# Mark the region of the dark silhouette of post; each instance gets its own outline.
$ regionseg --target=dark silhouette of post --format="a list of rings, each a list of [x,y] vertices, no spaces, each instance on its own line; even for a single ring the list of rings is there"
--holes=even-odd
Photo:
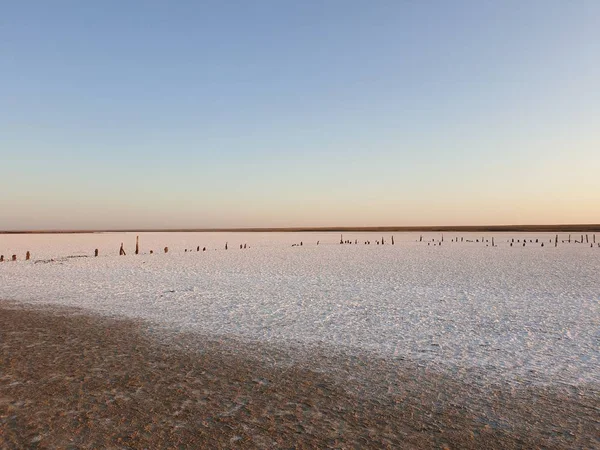
[[[200,250],[200,246],[197,246],[197,252],[201,251]]]
[[[99,250],[97,249],[95,249],[94,254],[95,257],[98,257],[99,253]]]
[[[17,256],[16,255],[12,255],[12,261],[17,261]]]
[[[153,254],[153,250],[150,250],[150,254]]]
[[[168,247],[164,247],[164,252],[165,254],[168,253],[169,250]]]
[[[228,248],[228,243],[226,242],[225,246],[225,250],[229,249]]]
[[[558,241],[558,233],[555,237],[555,247],[557,247]]]
[[[123,243],[121,243],[119,254],[121,256],[127,255],[126,254],[126,253],[123,247]]]
[[[4,255],[0,255],[0,262],[4,262]]]
[[[392,234],[391,240],[391,244],[394,245],[394,237]]]
[[[27,250],[26,255],[25,259],[27,260],[30,260],[30,255],[31,257],[30,251],[28,251]]]
[[[136,236],[136,241],[135,254],[138,255],[139,253],[139,236]]]
[[[340,238],[340,244],[343,244],[343,236],[341,233]]]

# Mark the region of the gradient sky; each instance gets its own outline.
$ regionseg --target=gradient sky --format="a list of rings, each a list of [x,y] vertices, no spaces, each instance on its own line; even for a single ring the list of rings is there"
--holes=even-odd
[[[19,1],[0,2],[0,229],[69,229],[187,227],[600,223],[600,2],[596,0],[440,1],[131,1]]]

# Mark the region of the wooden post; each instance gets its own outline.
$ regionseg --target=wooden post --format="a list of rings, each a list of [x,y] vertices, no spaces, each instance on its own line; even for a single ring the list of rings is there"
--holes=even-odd
[[[384,238],[382,235],[381,244],[384,245]]]
[[[27,260],[30,260],[30,251],[28,251],[27,250],[26,255],[25,259]]]
[[[558,233],[555,237],[555,247],[557,247],[558,241]]]
[[[420,235],[420,238],[419,242],[422,242],[422,237],[423,239],[422,235]]]
[[[150,254],[153,254],[153,250],[150,250]]]
[[[201,251],[200,250],[200,246],[197,246],[197,252]]]
[[[135,254],[138,255],[139,253],[139,236],[136,236],[136,241]]]
[[[494,247],[495,246],[494,241],[494,237],[492,237],[492,247]]]
[[[12,255],[12,261],[17,261],[17,256],[16,255]]]
[[[121,256],[122,255],[126,255],[126,253],[123,247],[123,243],[121,243],[119,255]]]
[[[206,247],[203,247],[203,252],[206,251]]]
[[[168,253],[169,250],[168,247],[164,247],[164,252],[165,254]]]
[[[341,233],[340,238],[340,244],[343,244],[343,236]]]
[[[225,246],[225,250],[228,250],[228,243],[226,242]]]
[[[97,249],[95,249],[94,254],[95,257],[98,257],[99,253],[99,250]]]
[[[586,243],[589,243],[588,236],[588,234],[584,235],[586,236]]]
[[[0,262],[4,262],[4,255],[0,255]]]
[[[569,235],[568,243],[571,243],[571,235]]]
[[[394,237],[392,234],[391,241],[392,245],[395,245],[394,241]]]

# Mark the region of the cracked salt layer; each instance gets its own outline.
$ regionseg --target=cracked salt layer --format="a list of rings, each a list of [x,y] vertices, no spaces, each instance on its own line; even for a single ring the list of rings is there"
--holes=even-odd
[[[396,245],[339,245],[339,233],[139,233],[143,255],[133,256],[134,232],[75,235],[0,235],[0,253],[23,255],[30,249],[33,260],[0,263],[0,299],[83,307],[101,313],[148,319],[184,330],[276,343],[324,344],[372,352],[384,357],[409,358],[448,368],[483,368],[489,381],[504,379],[520,381],[576,383],[600,383],[600,249],[581,244],[511,247],[505,240],[513,238],[522,240],[525,235],[494,234],[498,247],[486,247],[484,243],[451,243],[448,234],[442,247],[427,246],[415,233],[394,233]],[[347,239],[375,242],[382,234],[350,233]],[[491,238],[491,234],[460,235],[469,240]],[[539,233],[530,236],[548,242],[554,235]],[[121,241],[125,243],[128,256],[117,256]],[[101,251],[98,258],[92,257],[95,247]],[[168,255],[158,251],[168,245]],[[250,249],[238,249],[245,242]],[[303,246],[291,247],[302,240]],[[90,257],[66,258],[73,255]]]

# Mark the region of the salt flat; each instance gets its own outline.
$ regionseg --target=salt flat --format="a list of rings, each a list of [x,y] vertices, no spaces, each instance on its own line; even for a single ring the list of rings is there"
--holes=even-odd
[[[418,242],[420,233],[394,233],[395,245],[391,246],[391,233],[385,233],[385,246],[375,244],[381,233],[346,233],[343,239],[358,240],[359,245],[339,245],[340,235],[335,233],[140,233],[141,255],[134,256],[135,232],[63,235],[0,235],[0,255],[18,254],[19,261],[0,263],[0,299],[80,307],[98,313],[146,319],[178,330],[307,348],[314,345],[347,351],[365,351],[388,359],[401,358],[422,362],[439,369],[458,373],[474,368],[486,373],[484,382],[598,384],[600,378],[600,248],[582,244],[561,244],[569,235],[560,235],[558,248],[549,242],[555,234],[445,233],[443,246]],[[456,236],[465,240],[490,239],[489,243],[450,242]],[[506,240],[527,238],[526,247]],[[423,240],[440,239],[440,234],[426,233]],[[120,242],[124,242],[127,256],[118,256]],[[23,261],[27,249],[32,253],[31,261]],[[101,256],[93,258],[94,249],[98,248]],[[498,247],[490,247],[492,234]],[[244,242],[250,248],[239,250]]]

